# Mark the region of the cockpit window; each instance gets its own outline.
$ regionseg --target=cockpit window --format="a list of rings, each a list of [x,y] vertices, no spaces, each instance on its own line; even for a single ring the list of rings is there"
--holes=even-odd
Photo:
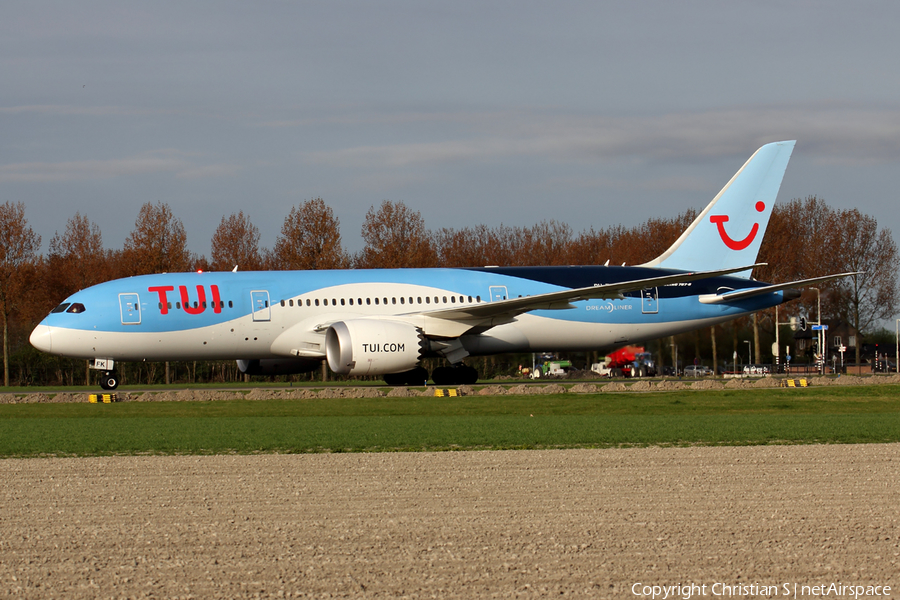
[[[85,312],[85,306],[80,303],[72,303],[65,312],[70,313],[80,313]]]
[[[70,306],[70,303],[62,303],[51,311],[51,314],[65,312],[66,308]]]

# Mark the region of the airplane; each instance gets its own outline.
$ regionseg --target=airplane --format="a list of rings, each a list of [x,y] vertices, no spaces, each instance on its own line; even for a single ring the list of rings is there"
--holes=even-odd
[[[381,376],[388,385],[422,385],[430,377],[437,386],[477,382],[478,372],[463,362],[466,357],[506,353],[597,350],[661,338],[725,322],[800,297],[796,288],[850,275],[846,273],[773,285],[750,278],[795,141],[768,143],[756,151],[675,242],[661,256],[638,266],[500,267],[239,272],[160,273],[113,280],[77,292],[58,305],[33,331],[29,340],[39,351],[89,360],[91,368],[101,371],[101,388],[115,389],[119,382],[114,365],[122,361],[236,360],[241,372],[252,375],[292,374],[318,369],[324,359],[333,372],[353,376]],[[424,357],[443,357],[448,362],[429,373],[421,364]]]

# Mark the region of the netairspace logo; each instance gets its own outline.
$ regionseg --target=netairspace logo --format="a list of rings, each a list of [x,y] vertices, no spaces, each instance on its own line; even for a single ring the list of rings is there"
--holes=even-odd
[[[861,598],[890,597],[892,588],[889,586],[834,583],[808,584],[786,583],[774,585],[740,583],[736,584],[721,583],[701,584],[650,585],[638,582],[632,585],[631,591],[634,596],[650,598],[652,600],[663,600],[674,599],[689,600],[695,597],[752,597],[756,596],[771,597],[787,597],[796,599],[806,597]]]

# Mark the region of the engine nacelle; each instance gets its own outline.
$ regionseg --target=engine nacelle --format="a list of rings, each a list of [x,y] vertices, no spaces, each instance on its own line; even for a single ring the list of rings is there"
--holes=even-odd
[[[317,369],[321,364],[321,360],[313,359],[285,358],[277,358],[279,359],[238,360],[237,365],[240,371],[245,374],[266,376],[285,375],[308,372]]]
[[[358,319],[333,323],[326,332],[326,354],[329,367],[336,373],[357,376],[390,374],[408,371],[416,367],[420,360],[426,343],[420,329],[408,324],[390,321]]]

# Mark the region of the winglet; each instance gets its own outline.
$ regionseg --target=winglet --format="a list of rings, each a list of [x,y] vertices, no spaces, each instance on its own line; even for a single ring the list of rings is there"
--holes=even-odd
[[[655,259],[640,266],[688,270],[719,270],[755,263],[782,180],[795,143],[793,140],[767,144],[757,150],[670,248]],[[750,271],[738,275],[749,277]]]

